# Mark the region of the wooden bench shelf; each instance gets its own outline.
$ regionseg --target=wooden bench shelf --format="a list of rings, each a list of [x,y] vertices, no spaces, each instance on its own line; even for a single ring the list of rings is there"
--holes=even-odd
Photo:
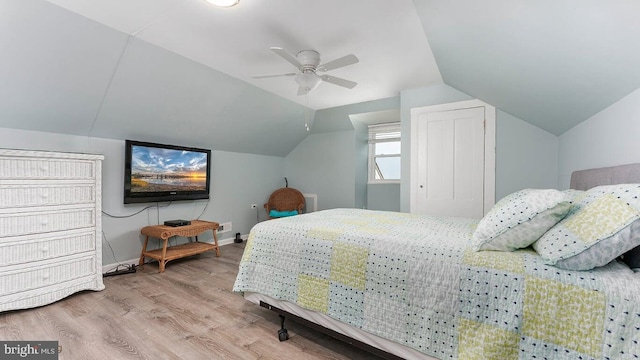
[[[139,262],[140,267],[144,264],[145,257],[149,257],[158,261],[160,273],[164,272],[166,264],[168,261],[198,254],[208,251],[215,250],[217,256],[221,255],[220,254],[216,232],[219,226],[219,223],[200,220],[193,220],[190,225],[174,227],[162,225],[147,226],[141,229],[141,234],[146,235]],[[168,246],[168,241],[172,236],[195,237],[196,241],[184,244],[173,246]],[[213,233],[214,244],[198,242],[198,235],[209,230]],[[157,238],[163,241],[162,248],[148,251],[147,248],[149,237]]]

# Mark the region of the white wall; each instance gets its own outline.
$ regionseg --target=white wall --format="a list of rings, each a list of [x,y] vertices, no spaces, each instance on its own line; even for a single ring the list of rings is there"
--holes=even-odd
[[[262,206],[272,191],[280,186],[284,167],[284,158],[216,151],[215,144],[211,144],[212,152],[212,176],[210,200],[208,204],[206,200],[173,202],[166,208],[167,203],[133,204],[123,205],[124,141],[69,135],[0,128],[0,144],[5,148],[73,152],[101,154],[105,156],[103,164],[103,187],[102,191],[103,211],[111,215],[124,216],[135,213],[148,206],[152,207],[132,217],[114,218],[103,214],[103,230],[105,242],[103,246],[103,263],[106,264],[138,258],[143,240],[139,232],[142,227],[157,224],[172,219],[194,219],[202,213],[201,219],[219,222],[233,222],[232,232],[220,234],[219,240],[232,239],[235,233],[247,234],[256,221],[256,210],[249,208],[252,203],[258,204],[261,220],[266,217]],[[211,241],[211,233],[203,234],[202,240]],[[186,239],[172,240],[181,242]],[[115,256],[111,252],[110,245]]]
[[[566,132],[559,137],[559,184],[561,188],[568,188],[571,174],[574,170],[578,170],[640,162],[640,88]]]

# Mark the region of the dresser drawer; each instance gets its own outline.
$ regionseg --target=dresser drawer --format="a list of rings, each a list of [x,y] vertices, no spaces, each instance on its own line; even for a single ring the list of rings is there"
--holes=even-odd
[[[0,208],[8,208],[55,205],[78,204],[87,204],[95,202],[96,191],[95,184],[91,183],[78,183],[56,184],[40,183],[32,181],[30,184],[8,184],[0,182]]]
[[[95,275],[96,269],[96,259],[94,255],[89,256],[70,258],[66,260],[45,263],[39,266],[35,263],[30,267],[6,271],[0,271],[0,288],[3,296],[62,283],[68,281],[86,276]]]
[[[65,206],[43,208],[46,210],[35,210],[27,212],[15,211],[8,212],[7,209],[0,211],[0,237],[5,237],[44,233],[66,230],[94,227],[96,224],[96,211],[95,207]]]
[[[95,162],[87,160],[59,159],[48,159],[2,156],[0,159],[0,179],[93,179],[96,175]]]
[[[94,230],[84,230],[69,231],[57,236],[49,235],[34,235],[9,238],[0,238],[10,240],[5,242],[0,242],[0,267],[37,261],[61,257],[91,251],[95,251],[96,235]]]
[[[101,277],[91,276],[72,280],[61,284],[55,284],[51,286],[15,293],[6,296],[0,293],[0,312],[10,310],[31,308],[51,303],[66,297],[77,292],[85,290],[104,290],[104,285]]]

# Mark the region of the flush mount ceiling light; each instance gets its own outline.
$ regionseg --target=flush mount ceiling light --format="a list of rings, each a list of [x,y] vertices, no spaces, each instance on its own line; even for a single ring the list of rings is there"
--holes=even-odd
[[[318,87],[318,86],[322,81],[321,77],[317,75],[312,71],[309,70],[298,74],[294,77],[299,86],[299,95],[303,95],[314,89]]]
[[[213,5],[220,7],[230,7],[234,6],[238,4],[240,0],[204,0],[207,2]]]

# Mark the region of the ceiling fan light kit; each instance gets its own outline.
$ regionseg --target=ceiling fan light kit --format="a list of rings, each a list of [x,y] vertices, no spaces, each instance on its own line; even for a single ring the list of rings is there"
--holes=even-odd
[[[254,76],[253,78],[260,79],[264,78],[290,76],[295,76],[295,82],[299,85],[297,95],[306,95],[312,90],[318,87],[320,83],[324,81],[340,86],[351,89],[358,84],[352,81],[328,75],[318,75],[317,72],[324,72],[357,63],[359,60],[355,55],[351,54],[347,55],[324,64],[320,65],[320,55],[317,51],[311,50],[303,50],[298,52],[296,57],[282,48],[276,47],[270,47],[271,50],[296,67],[300,73],[292,73]]]
[[[238,4],[240,0],[204,0],[207,2],[215,6],[222,7],[230,7],[234,6]]]
[[[295,78],[296,83],[298,83],[299,87],[299,92],[301,91],[304,93],[298,93],[298,95],[303,95],[316,88],[323,81],[319,76],[312,72],[304,72],[296,75]]]

